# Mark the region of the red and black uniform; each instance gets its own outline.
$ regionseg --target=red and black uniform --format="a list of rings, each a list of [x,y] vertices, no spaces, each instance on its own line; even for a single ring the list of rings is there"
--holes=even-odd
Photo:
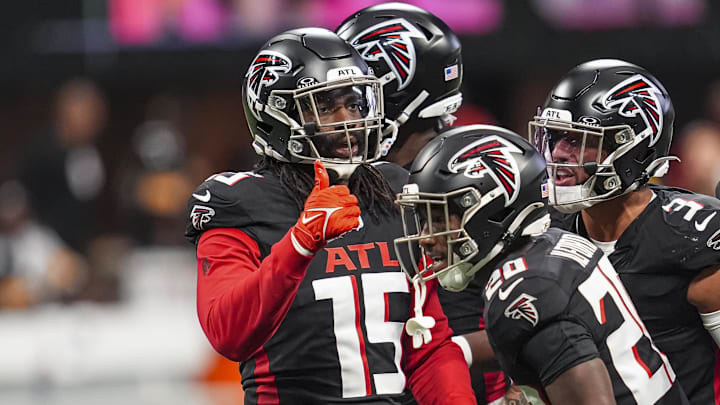
[[[489,339],[500,365],[517,384],[538,387],[547,387],[566,371],[584,362],[599,358],[604,362],[610,377],[616,402],[620,405],[687,404],[687,400],[679,384],[675,384],[675,376],[667,359],[653,344],[618,276],[606,256],[589,241],[574,234],[553,228],[542,235],[528,238],[525,243],[504,257],[490,277],[485,289],[485,321]]]
[[[440,288],[438,294],[443,310],[448,318],[449,324],[455,335],[462,335],[486,329],[483,317],[484,305],[483,293],[485,284],[476,276],[464,290],[457,292],[453,292]],[[475,373],[471,368],[471,379],[478,403],[490,403],[503,397],[510,382],[503,372]]]
[[[411,314],[412,297],[410,287],[394,256],[392,241],[402,234],[400,215],[377,219],[363,214],[364,227],[330,243],[312,258],[303,257],[293,248],[288,231],[295,224],[300,213],[292,197],[283,188],[278,178],[270,172],[226,173],[212,177],[196,189],[188,205],[187,236],[197,244],[198,287],[198,313],[202,327],[212,345],[223,355],[240,363],[246,404],[398,404],[404,397],[408,385],[421,404],[450,403],[474,403],[469,381],[461,351],[449,338],[452,333],[432,287],[423,310],[437,320],[431,343],[413,350],[410,336],[404,333],[404,324]],[[402,169],[389,163],[377,166],[382,171]]]
[[[717,346],[703,326],[696,308],[687,301],[688,284],[698,273],[707,268],[720,266],[720,243],[716,245],[711,242],[720,236],[720,202],[714,198],[680,189],[650,185],[655,196],[642,213],[634,220],[617,241],[614,251],[609,256],[658,348],[667,355],[678,377],[679,382],[692,404],[720,404],[720,359]],[[553,212],[553,224],[582,235],[587,235],[581,215],[564,215]]]

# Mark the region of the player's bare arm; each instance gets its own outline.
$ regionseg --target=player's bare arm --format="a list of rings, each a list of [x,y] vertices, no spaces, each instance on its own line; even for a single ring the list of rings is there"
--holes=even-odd
[[[544,388],[547,394],[552,403],[560,404],[591,405],[608,405],[616,403],[614,397],[610,378],[607,370],[601,359],[597,358],[580,364],[564,372],[552,383]]]
[[[698,309],[704,325],[718,346],[720,346],[720,294],[716,293],[720,290],[720,266],[707,268],[703,271],[692,280],[688,288],[687,300]]]

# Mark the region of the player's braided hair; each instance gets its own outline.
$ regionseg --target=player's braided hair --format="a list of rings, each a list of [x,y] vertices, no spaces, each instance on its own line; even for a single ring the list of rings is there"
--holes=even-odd
[[[398,207],[394,204],[395,194],[380,172],[374,167],[368,164],[363,164],[358,166],[349,179],[348,186],[351,192],[357,196],[361,208],[377,220],[382,216],[389,216],[399,212]],[[302,211],[305,201],[314,187],[314,174],[312,165],[281,162],[269,157],[263,156],[257,166],[258,171],[269,171],[276,174],[279,178],[282,186],[295,199],[298,209]]]

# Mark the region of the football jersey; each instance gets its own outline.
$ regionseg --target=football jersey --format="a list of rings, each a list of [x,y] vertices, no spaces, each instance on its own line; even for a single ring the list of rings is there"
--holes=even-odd
[[[483,316],[484,304],[483,294],[485,283],[480,278],[476,276],[463,291],[453,292],[440,288],[437,293],[454,335],[463,335],[485,329]],[[503,372],[478,373],[471,370],[471,381],[479,404],[492,402],[502,397],[506,392],[509,382]]]
[[[655,196],[642,213],[633,221],[616,242],[615,249],[609,257],[631,297],[654,342],[668,357],[678,377],[678,381],[693,404],[720,404],[720,360],[717,347],[709,334],[704,328],[696,308],[687,301],[688,284],[698,273],[707,268],[720,266],[720,201],[714,198],[680,189],[650,185]],[[553,224],[582,235],[587,235],[580,214],[568,215],[553,213]]]
[[[423,351],[403,354],[404,323],[410,317],[411,297],[409,284],[395,257],[391,242],[403,233],[399,214],[377,218],[362,214],[363,227],[329,243],[314,256],[285,315],[267,341],[252,342],[261,349],[239,359],[246,404],[270,403],[309,404],[323,403],[396,404],[406,399],[406,376],[403,370],[410,356]],[[196,189],[188,204],[187,238],[197,241],[206,231],[218,228],[237,228],[256,242],[260,260],[265,259],[297,221],[300,211],[291,195],[284,189],[276,176],[267,172],[226,173],[213,176]],[[432,329],[434,342],[447,341],[451,333],[442,315],[425,308],[437,319],[439,327]],[[403,178],[402,169],[395,165],[383,164],[377,166],[381,172],[394,171],[394,178]],[[198,290],[204,288],[199,280]]]
[[[687,401],[665,356],[653,344],[618,276],[605,255],[587,239],[552,227],[547,233],[529,238],[524,244],[503,258],[497,269],[493,271],[485,288],[485,322],[490,342],[502,367],[517,384],[544,387],[553,383],[558,376],[577,365],[599,357],[608,370],[617,404],[683,404]]]

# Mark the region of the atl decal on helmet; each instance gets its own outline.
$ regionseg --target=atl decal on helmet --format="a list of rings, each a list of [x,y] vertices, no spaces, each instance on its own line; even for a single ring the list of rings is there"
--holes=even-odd
[[[448,170],[456,174],[464,169],[464,176],[471,178],[479,178],[488,174],[502,190],[505,196],[505,206],[508,206],[514,202],[520,188],[520,177],[517,162],[511,153],[523,153],[518,147],[498,136],[489,136],[468,145],[453,156],[448,163]]]
[[[635,117],[640,114],[646,125],[646,131],[648,127],[651,132],[650,137],[650,146],[654,145],[658,140],[662,131],[663,125],[663,113],[658,95],[662,94],[660,90],[642,75],[636,75],[618,84],[606,93],[602,100],[605,107],[610,108],[619,105],[619,115],[626,117]],[[636,131],[639,136],[645,131]]]
[[[376,24],[361,32],[349,41],[352,46],[356,48],[365,60],[370,61],[384,60],[398,82],[398,90],[405,88],[411,81],[415,73],[417,60],[414,46],[411,37],[424,38],[423,34],[405,19],[399,18]]]

